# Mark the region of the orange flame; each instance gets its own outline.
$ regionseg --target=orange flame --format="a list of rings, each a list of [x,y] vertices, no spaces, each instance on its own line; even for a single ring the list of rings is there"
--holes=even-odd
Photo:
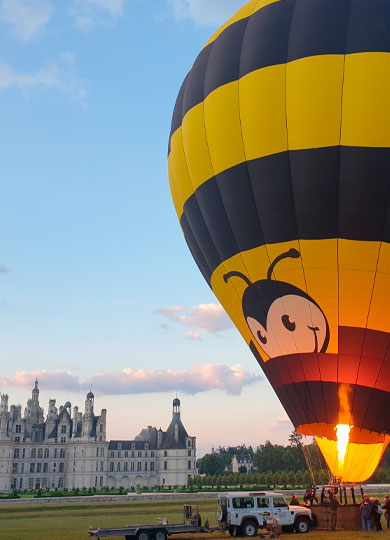
[[[347,450],[349,442],[349,435],[351,428],[349,425],[342,424],[338,424],[336,427],[337,444],[338,462],[340,473],[343,468],[345,457]]]

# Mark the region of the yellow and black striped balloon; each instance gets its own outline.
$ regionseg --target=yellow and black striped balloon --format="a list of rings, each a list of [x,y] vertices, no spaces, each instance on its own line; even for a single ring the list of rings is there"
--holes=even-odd
[[[295,427],[302,433],[316,436],[332,472],[347,481],[363,481],[373,473],[388,442],[390,426],[390,276],[390,0],[251,0],[217,31],[201,51],[180,90],[173,115],[168,158],[170,183],[173,200],[188,247],[203,275],[245,339],[272,384]],[[338,461],[335,427],[339,424],[352,426],[345,462]]]

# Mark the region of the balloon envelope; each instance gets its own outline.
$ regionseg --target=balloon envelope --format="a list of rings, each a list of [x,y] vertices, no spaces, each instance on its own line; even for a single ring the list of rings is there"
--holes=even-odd
[[[168,160],[171,191],[184,236],[198,267],[246,341],[267,376],[296,429],[302,434],[315,436],[333,474],[347,481],[362,481],[372,475],[389,441],[390,425],[390,269],[390,4],[389,0],[251,0],[215,33],[200,53],[181,88],[173,114]],[[351,426],[346,454],[341,460],[336,442],[336,425]]]

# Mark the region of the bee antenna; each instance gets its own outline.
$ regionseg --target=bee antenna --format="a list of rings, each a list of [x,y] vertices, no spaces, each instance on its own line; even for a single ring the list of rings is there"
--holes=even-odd
[[[223,276],[225,283],[232,277],[238,277],[242,279],[246,282],[248,286],[252,285],[251,281],[243,274],[239,272],[235,271],[231,271]]]
[[[286,258],[300,258],[300,253],[295,249],[293,248],[288,251],[280,255],[273,261],[268,270],[267,275],[267,279],[270,280],[272,279],[272,274],[277,263]]]

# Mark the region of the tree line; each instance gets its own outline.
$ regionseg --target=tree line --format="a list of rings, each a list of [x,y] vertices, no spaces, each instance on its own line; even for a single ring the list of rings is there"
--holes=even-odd
[[[211,453],[207,454],[202,458],[199,468],[200,479],[196,479],[194,485],[203,486],[216,487],[248,485],[265,486],[294,486],[309,485],[313,483],[311,471],[317,484],[328,482],[330,474],[318,446],[314,441],[309,444],[304,444],[302,436],[294,431],[289,438],[289,443],[285,446],[272,443],[268,441],[254,449],[250,446],[245,445],[224,447],[219,447]],[[386,450],[378,467],[374,474],[367,482],[378,483],[390,483],[390,445]],[[253,459],[254,471],[247,471],[244,466],[237,475],[226,469],[231,463],[232,457],[236,454],[249,454]]]

